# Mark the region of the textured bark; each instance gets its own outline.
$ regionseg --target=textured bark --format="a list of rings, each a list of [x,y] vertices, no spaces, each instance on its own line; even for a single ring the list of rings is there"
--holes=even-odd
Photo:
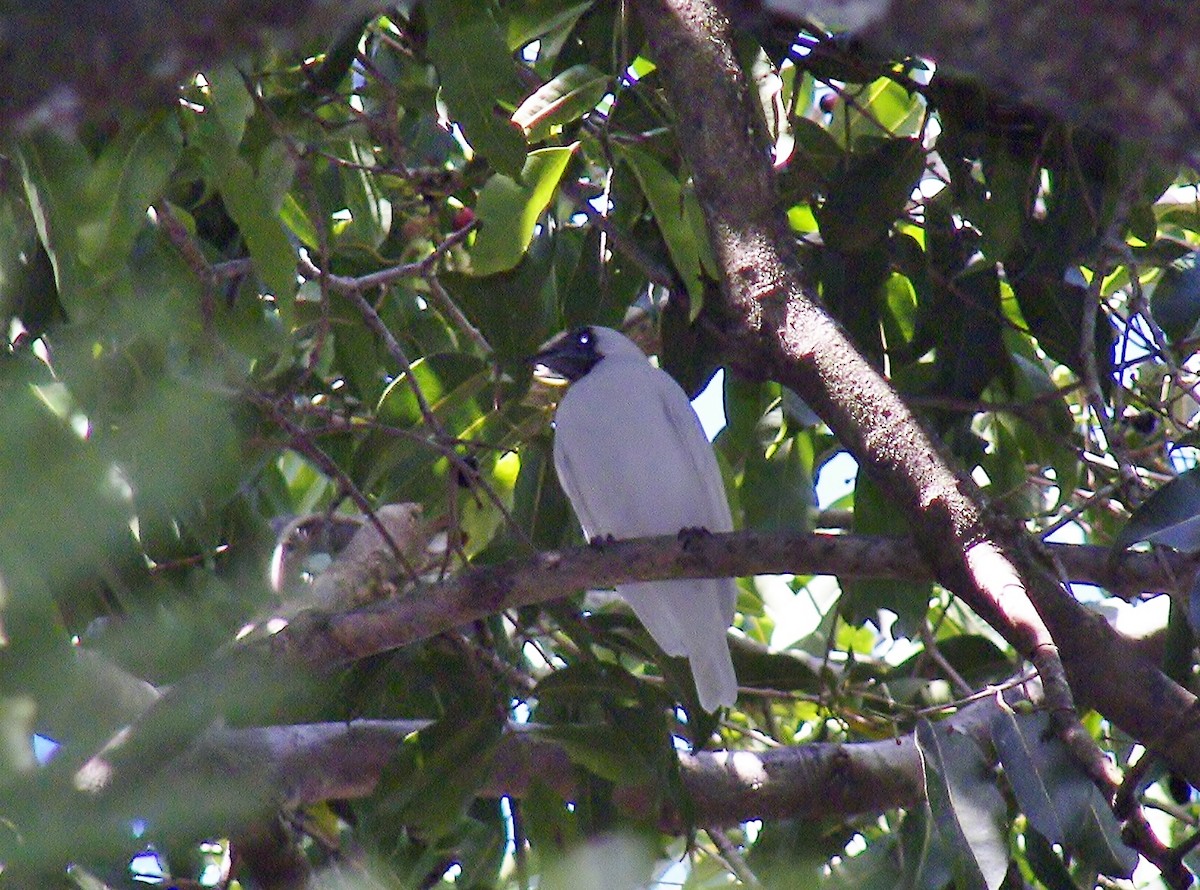
[[[855,535],[735,533],[687,538],[670,536],[545,552],[493,566],[470,568],[441,582],[356,609],[330,613],[311,610],[292,617],[284,630],[244,640],[200,671],[177,683],[147,708],[118,749],[95,756],[81,769],[80,784],[116,786],[189,746],[232,690],[289,674],[318,677],[345,664],[448,632],[500,611],[551,601],[573,590],[607,587],[630,581],[673,578],[775,574],[835,574],[843,578],[930,579],[930,569],[916,558],[911,541]],[[1068,640],[1077,669],[1085,672],[1090,664],[1104,673],[1080,683],[1085,703],[1102,708],[1117,700],[1145,711],[1146,734],[1172,763],[1185,763],[1194,750],[1194,737],[1180,730],[1185,715],[1158,692],[1163,681],[1139,643],[1123,638],[1068,597],[1062,597],[1065,624],[1079,617],[1080,625]],[[1105,548],[1061,545],[1049,549],[1073,580],[1130,592],[1187,591],[1196,572],[1196,559],[1178,555],[1129,553],[1114,560]],[[383,585],[405,586],[402,571]]]
[[[911,737],[866,743],[820,743],[761,751],[713,751],[679,754],[682,783],[695,805],[693,817],[699,825],[734,825],[750,819],[850,817],[914,804],[923,798],[923,770]],[[362,721],[218,730],[209,733],[167,769],[172,778],[161,786],[177,794],[180,783],[201,788],[214,783],[249,788],[259,795],[264,813],[280,806],[300,806],[326,800],[360,798],[372,793],[382,771],[406,736],[430,725],[430,721]],[[537,781],[569,801],[575,798],[578,773],[564,749],[538,735],[534,726],[511,725],[496,753],[489,775],[477,796],[523,798]],[[618,799],[635,812],[662,790],[627,787],[618,792]],[[679,821],[678,814],[666,813],[663,820],[669,825]]]
[[[542,552],[528,558],[464,570],[438,584],[358,609],[333,613],[299,614],[276,643],[316,666],[343,663],[416,642],[501,611],[547,602],[573,590],[610,587],[625,582],[662,579],[783,574],[830,574],[845,579],[881,578],[920,581],[934,577],[928,565],[917,558],[911,540],[849,534],[773,534],[737,532],[684,539],[668,536]],[[1106,548],[1058,544],[1049,548],[1072,581],[1096,584],[1128,594],[1185,591],[1197,570],[1195,558],[1131,552],[1114,559]]]
[[[678,141],[689,166],[722,272],[727,359],[742,373],[772,378],[794,389],[824,420],[893,502],[910,516],[918,547],[942,584],[956,593],[1039,668],[1070,745],[1087,748],[1082,728],[1069,717],[1070,690],[1066,688],[1055,640],[1061,642],[1078,694],[1128,732],[1171,759],[1172,764],[1191,779],[1200,779],[1200,714],[1194,697],[1137,656],[1101,619],[1075,602],[1059,583],[1046,559],[1018,524],[989,511],[975,483],[950,465],[899,395],[855,349],[841,329],[802,286],[793,237],[780,207],[747,82],[732,51],[730,23],[708,0],[645,0],[637,5],[676,114]],[[1093,772],[1104,768],[1094,751],[1088,761]],[[1134,681],[1129,684],[1114,682],[1119,674]]]

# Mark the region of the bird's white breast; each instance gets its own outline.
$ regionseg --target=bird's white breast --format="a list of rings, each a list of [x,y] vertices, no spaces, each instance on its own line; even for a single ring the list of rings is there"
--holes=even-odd
[[[555,453],[557,468],[589,537],[609,534],[621,538],[677,533],[682,528],[702,526],[712,531],[728,531],[732,526],[715,459],[701,426],[683,391],[669,376],[643,359],[623,360],[606,359],[569,389],[556,412]]]

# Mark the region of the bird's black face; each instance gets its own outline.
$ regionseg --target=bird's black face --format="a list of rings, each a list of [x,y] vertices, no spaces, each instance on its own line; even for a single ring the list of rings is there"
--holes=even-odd
[[[589,372],[603,357],[597,349],[596,335],[591,327],[579,327],[564,333],[551,342],[546,348],[529,359],[537,368],[544,368],[570,382],[577,381]]]

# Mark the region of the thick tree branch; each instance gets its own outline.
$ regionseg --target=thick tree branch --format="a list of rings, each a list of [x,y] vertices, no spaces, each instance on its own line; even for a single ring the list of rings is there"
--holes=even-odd
[[[828,424],[900,510],[910,515],[918,546],[942,584],[960,596],[1039,668],[1061,732],[1097,776],[1104,772],[1103,760],[1074,715],[1057,643],[1070,664],[1076,689],[1128,732],[1155,749],[1167,745],[1159,718],[1178,715],[1171,744],[1177,752],[1180,737],[1193,755],[1177,765],[1200,778],[1200,714],[1195,698],[1152,666],[1134,657],[1105,623],[1082,608],[1064,591],[1049,562],[1019,524],[989,511],[975,483],[948,463],[901,397],[857,351],[840,328],[803,286],[794,241],[778,200],[754,102],[733,51],[731,27],[721,12],[708,0],[645,0],[637,5],[676,114],[679,145],[689,165],[724,277],[727,357],[741,372],[772,378],[794,389]],[[1137,684],[1139,696],[1119,695],[1113,678],[1123,673]],[[1167,706],[1156,716],[1144,705],[1148,697]]]
[[[984,83],[998,90],[1016,90],[1022,99],[1064,116],[1192,153],[1200,142],[1200,61],[1192,37],[1200,28],[1200,6],[1170,0],[1085,6],[1065,0],[1046,2],[1015,0],[978,4],[963,0],[881,0],[870,9],[873,21],[860,33],[888,51],[933,57],[941,64],[978,75]],[[268,41],[287,45],[314,34],[329,39],[343,26],[383,5],[365,0],[343,3],[309,0],[284,5],[238,0],[221,0],[200,5],[154,0],[117,4],[88,0],[58,1],[0,14],[0,129],[68,125],[110,114],[116,109],[172,99],[177,83],[195,70],[234,58]],[[775,16],[838,19],[841,6],[864,7],[861,1],[725,0],[755,27],[765,25],[761,8]]]
[[[853,535],[738,533],[688,537],[669,536],[550,551],[496,565],[470,568],[440,583],[419,586],[400,596],[343,612],[302,611],[274,635],[257,637],[235,646],[205,669],[175,685],[138,720],[120,747],[90,760],[78,783],[108,785],[125,769],[135,774],[147,767],[147,758],[160,760],[183,748],[222,710],[224,697],[248,682],[265,683],[280,672],[321,675],[350,662],[427,639],[504,610],[551,601],[571,591],[660,578],[831,573],[843,578],[928,579],[928,571],[908,541]],[[1073,580],[1126,590],[1165,591],[1188,589],[1197,561],[1176,554],[1126,553],[1116,559],[1104,548],[1063,545],[1051,549]],[[1126,671],[1137,671],[1146,656],[1100,620],[1092,630],[1092,613],[1079,609],[1085,617],[1077,632],[1098,638],[1097,645],[1118,647],[1126,664],[1103,682],[1086,687],[1107,689],[1105,701],[1120,699],[1124,709],[1143,708],[1159,726],[1157,751],[1187,776],[1194,767],[1192,737],[1178,728],[1184,715],[1159,706],[1136,682],[1125,682]],[[399,569],[380,581],[383,589],[404,587],[408,577]],[[1084,703],[1098,707],[1097,697],[1085,693]]]
[[[666,536],[549,551],[495,565],[469,568],[444,581],[353,611],[301,614],[279,638],[277,644],[315,665],[341,664],[419,641],[495,613],[554,600],[573,590],[610,587],[626,582],[662,579],[781,574],[830,574],[846,579],[930,580],[930,570],[916,555],[910,540],[848,534],[776,534],[738,532],[687,538]],[[1079,545],[1052,545],[1050,550],[1067,571],[1070,579],[1128,593],[1170,592],[1186,589],[1197,570],[1197,559],[1173,553],[1125,553],[1115,559],[1107,548]],[[392,581],[402,587],[405,579],[398,574]]]
[[[911,736],[877,742],[812,744],[761,751],[680,752],[681,778],[696,806],[695,819],[705,824],[732,825],[749,819],[847,817],[910,805],[923,798],[923,772]],[[349,723],[328,723],[217,730],[205,734],[194,747],[167,768],[172,777],[161,786],[178,789],[181,783],[202,787],[213,782],[258,790],[263,809],[367,796],[373,791],[382,771],[405,737],[430,725],[431,721],[360,720]],[[478,792],[479,797],[525,797],[536,780],[570,801],[575,797],[578,772],[563,749],[539,734],[537,726],[511,724],[493,760],[490,775]],[[624,807],[636,812],[655,796],[655,789],[626,787],[617,794]],[[667,824],[678,822],[678,814],[666,814]]]
[[[871,742],[816,743],[765,750],[678,752],[682,783],[695,808],[690,817],[702,825],[729,826],[753,819],[853,817],[915,804],[924,798],[924,771],[911,735]],[[175,789],[181,780],[201,786],[216,781],[258,789],[265,807],[300,806],[325,800],[363,797],[373,792],[381,772],[405,737],[433,725],[429,720],[359,720],[351,722],[211,730],[166,769],[176,777],[162,784]],[[525,797],[537,780],[566,800],[576,799],[578,772],[564,749],[539,725],[509,723],[493,759],[489,775],[477,791],[478,797]],[[962,708],[944,722],[987,743],[998,706],[995,694]],[[655,789],[625,786],[617,790],[617,800],[629,810],[643,814],[649,801],[659,799]],[[1029,699],[1026,686],[1013,686],[1003,696],[1009,706]],[[664,813],[663,822],[674,831],[683,829],[680,813]]]

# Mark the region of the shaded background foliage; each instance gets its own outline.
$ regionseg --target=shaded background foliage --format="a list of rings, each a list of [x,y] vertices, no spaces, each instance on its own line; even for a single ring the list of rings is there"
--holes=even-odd
[[[152,845],[156,867],[214,886],[284,885],[313,866],[330,882],[378,880],[388,886],[559,886],[619,857],[631,861],[631,887],[657,863],[681,858],[695,824],[675,750],[686,743],[755,750],[807,742],[871,740],[914,731],[926,757],[931,808],[812,823],[778,819],[701,835],[677,875],[698,888],[755,873],[768,885],[835,884],[1086,885],[1133,868],[1108,810],[1024,713],[992,728],[993,755],[1010,775],[1046,775],[1044,784],[1000,786],[972,737],[940,734],[924,719],[1021,669],[993,632],[930,582],[789,578],[742,583],[734,656],[743,690],[738,708],[718,722],[699,711],[681,666],[665,659],[627,613],[583,595],[490,617],[472,627],[312,677],[254,662],[188,698],[243,625],[278,606],[266,575],[277,534],[290,518],[414,501],[447,542],[438,570],[491,563],[581,541],[550,466],[549,394],[532,386],[525,358],[555,330],[582,323],[625,325],[693,395],[715,380],[716,269],[673,122],[638,20],[623,4],[582,0],[493,4],[436,0],[354,20],[339,31],[209,64],[179,60],[168,99],[101,114],[32,114],[0,153],[0,301],[9,345],[0,355],[3,503],[0,507],[4,760],[0,882],[128,886]],[[1065,122],[919,58],[886,55],[807,23],[740,32],[739,57],[753,77],[797,250],[824,303],[999,505],[1041,535],[1068,528],[1074,540],[1123,546],[1145,541],[1195,551],[1194,440],[1200,217],[1194,168],[1107,132]],[[124,796],[79,800],[71,775],[169,683],[196,713],[173,715],[172,740],[182,747],[216,720],[233,727],[372,718],[435,721],[405,739],[369,797],[289,811],[283,825],[241,781],[194,786],[149,764]],[[806,406],[780,387],[721,376],[726,424],[715,441],[739,527],[766,531],[845,527],[867,534],[905,534],[907,522],[864,477],[837,504],[818,504],[813,481],[842,448]],[[511,719],[533,722],[568,752],[577,772],[569,801],[547,781],[517,800],[477,798]],[[1172,677],[1192,676],[1191,629],[1176,607],[1163,651]],[[1163,834],[1179,841],[1196,816],[1191,802],[1165,803],[1165,779],[1150,771],[1140,791],[1172,814]],[[1125,767],[1134,748],[1097,718],[1091,725]],[[33,767],[32,733],[61,745],[48,767]],[[158,782],[174,792],[153,812],[136,793]],[[316,539],[306,569],[319,570],[327,542]],[[623,786],[651,787],[651,798],[629,803]],[[954,810],[963,795],[980,805],[974,817]],[[618,833],[614,849],[582,843]]]

